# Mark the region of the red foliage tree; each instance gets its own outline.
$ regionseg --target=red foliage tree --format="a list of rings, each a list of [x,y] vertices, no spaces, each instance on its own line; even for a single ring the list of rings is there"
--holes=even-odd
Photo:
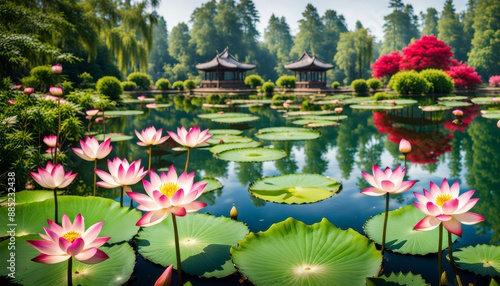
[[[372,65],[373,77],[377,78],[381,78],[387,76],[391,76],[399,71],[399,67],[401,59],[401,55],[400,55],[398,50],[389,54],[380,56]]]
[[[424,69],[433,68],[444,70],[449,70],[452,60],[453,54],[450,46],[446,45],[446,43],[437,39],[434,35],[422,36],[421,39],[415,41],[402,50],[402,57],[399,66],[400,70],[413,70],[420,71]]]
[[[458,62],[456,65],[451,66],[449,70],[445,72],[452,77],[454,81],[455,87],[461,88],[472,89],[482,83],[481,78],[475,71],[475,67],[469,67],[467,63]]]

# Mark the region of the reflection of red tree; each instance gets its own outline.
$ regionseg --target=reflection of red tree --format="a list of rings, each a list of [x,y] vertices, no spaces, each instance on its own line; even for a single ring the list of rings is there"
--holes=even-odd
[[[457,108],[463,111],[463,116],[457,121],[456,122],[457,118],[451,117],[447,119],[442,123],[445,129],[449,130],[453,132],[457,130],[459,130],[463,132],[465,132],[465,128],[467,128],[474,120],[474,119],[478,113],[480,106],[478,105],[473,105],[469,106]]]
[[[410,142],[412,146],[412,151],[407,156],[408,160],[414,163],[424,164],[436,162],[438,161],[438,157],[447,152],[450,152],[452,147],[451,144],[452,134],[445,134],[436,129],[428,131],[417,132],[416,130],[404,127],[405,126],[394,126],[394,122],[387,117],[387,113],[383,112],[374,112],[374,123],[378,130],[382,134],[388,134],[388,139],[396,144],[399,144],[400,140],[404,138]]]

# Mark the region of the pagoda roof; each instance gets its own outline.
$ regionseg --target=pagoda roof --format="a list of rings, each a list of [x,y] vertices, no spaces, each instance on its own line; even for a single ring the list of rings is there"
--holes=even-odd
[[[212,60],[204,63],[200,63],[196,65],[196,69],[201,70],[211,70],[219,68],[223,69],[236,70],[251,70],[257,67],[255,64],[251,64],[243,63],[239,62],[234,56],[230,54],[227,46],[222,53],[218,53]]]
[[[299,59],[295,61],[285,64],[284,67],[289,70],[302,70],[307,69],[312,70],[310,69],[317,70],[326,70],[331,69],[335,66],[332,64],[326,63],[321,60],[314,54],[312,56],[304,50],[303,53]]]

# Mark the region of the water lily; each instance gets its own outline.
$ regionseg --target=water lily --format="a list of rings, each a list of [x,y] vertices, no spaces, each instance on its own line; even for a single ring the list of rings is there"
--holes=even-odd
[[[479,198],[471,198],[475,191],[473,190],[468,191],[459,196],[460,188],[457,180],[450,187],[446,178],[442,180],[441,188],[433,182],[430,183],[430,192],[424,189],[424,194],[414,193],[418,201],[413,202],[416,207],[426,215],[422,220],[417,223],[414,228],[416,230],[431,230],[442,224],[446,230],[458,236],[462,236],[462,223],[468,225],[475,224],[484,220],[483,216],[468,211],[476,204]]]
[[[151,126],[141,131],[141,133],[139,133],[136,129],[135,132],[136,134],[140,141],[141,142],[137,142],[138,145],[143,146],[147,146],[149,147],[148,152],[149,156],[148,169],[149,172],[151,170],[152,156],[152,146],[154,145],[158,145],[163,143],[170,138],[167,136],[162,137],[162,129],[161,127],[158,131],[154,126]]]
[[[411,143],[407,140],[403,138],[400,140],[399,147],[399,151],[404,154],[410,153],[412,149]]]
[[[451,113],[457,117],[462,117],[463,115],[463,111],[458,109],[456,109],[452,111],[453,112]]]
[[[92,110],[87,110],[86,113],[88,116],[92,116],[92,117],[97,115],[99,113],[99,109],[90,109]]]
[[[172,264],[168,267],[167,267],[160,277],[157,280],[154,285],[155,286],[168,286],[171,284],[172,278],[172,272],[173,266]]]
[[[120,206],[123,206],[123,196],[124,192],[130,189],[129,185],[133,185],[137,183],[146,175],[147,171],[144,171],[141,166],[141,159],[137,160],[130,163],[125,159],[121,160],[120,158],[114,158],[113,161],[109,160],[107,161],[109,173],[98,169],[95,170],[95,172],[103,181],[97,183],[98,186],[105,188],[111,188],[122,187],[122,190],[120,200]]]
[[[100,145],[98,141],[95,137],[89,137],[87,136],[85,140],[86,141],[80,140],[80,144],[81,148],[72,148],[76,155],[83,159],[87,161],[94,161],[98,159],[101,159],[109,155],[112,150],[111,142],[111,138],[105,139]]]
[[[62,66],[58,63],[52,66],[52,72],[56,74],[60,74],[62,71]]]
[[[86,231],[84,219],[81,214],[76,215],[73,224],[65,213],[62,217],[62,226],[48,219],[49,228],[43,227],[46,234],[39,234],[44,240],[27,240],[28,243],[42,253],[32,259],[32,261],[47,264],[53,264],[68,261],[68,268],[67,273],[68,281],[68,285],[72,285],[72,258],[87,264],[97,264],[109,258],[108,255],[98,248],[108,241],[111,237],[98,237],[103,225],[103,221],[97,223],[91,226]]]
[[[137,97],[140,102],[141,100],[141,102],[145,100],[147,98],[143,95]]]
[[[48,136],[44,136],[43,141],[48,147],[52,147],[52,148],[56,147],[57,141],[57,136],[55,135],[46,135]]]
[[[58,189],[67,187],[75,178],[77,175],[77,173],[72,174],[72,171],[66,172],[61,164],[54,165],[49,161],[45,168],[38,167],[38,172],[29,172],[32,178],[40,185],[45,188],[52,189],[54,194],[55,212],[55,222],[58,223],[58,216],[57,189]]]
[[[208,133],[209,129],[205,129],[202,132],[198,126],[190,128],[189,131],[183,126],[181,128],[177,128],[177,133],[171,132],[172,131],[167,131],[171,138],[178,143],[183,146],[187,147],[187,154],[185,168],[184,172],[187,172],[188,168],[190,153],[190,149],[201,145],[208,141],[213,135]]]
[[[361,173],[366,180],[372,187],[367,188],[361,191],[361,193],[371,196],[378,196],[386,194],[397,194],[405,192],[409,190],[416,182],[416,180],[403,181],[406,169],[399,166],[392,170],[387,166],[385,170],[381,170],[378,166],[375,165],[372,167],[373,175],[363,172]]]

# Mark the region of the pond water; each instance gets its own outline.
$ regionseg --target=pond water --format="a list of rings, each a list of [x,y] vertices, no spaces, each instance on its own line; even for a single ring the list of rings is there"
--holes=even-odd
[[[191,154],[189,170],[196,173],[196,181],[206,176],[215,178],[222,183],[223,188],[206,194],[200,198],[208,204],[202,211],[218,216],[228,216],[233,204],[239,210],[238,220],[245,223],[252,232],[265,231],[273,224],[292,217],[307,224],[318,223],[323,217],[341,229],[351,228],[362,234],[365,220],[385,211],[385,197],[372,197],[360,194],[360,190],[369,186],[361,175],[362,170],[371,174],[372,165],[395,167],[404,163],[398,148],[399,139],[404,138],[412,142],[413,150],[408,157],[407,168],[407,179],[419,180],[410,191],[398,196],[391,196],[390,206],[392,210],[408,205],[415,199],[413,192],[422,193],[424,188],[428,189],[431,181],[440,185],[443,178],[460,182],[461,193],[474,188],[479,201],[471,211],[483,215],[486,222],[471,226],[464,226],[463,236],[454,244],[454,249],[470,245],[483,244],[499,245],[500,239],[500,222],[497,212],[500,206],[500,197],[496,194],[500,189],[500,131],[495,120],[481,117],[480,111],[492,106],[474,106],[460,107],[464,112],[463,125],[453,125],[452,109],[435,112],[424,112],[415,104],[396,111],[380,111],[353,109],[346,105],[342,114],[347,116],[339,125],[316,128],[322,135],[318,139],[298,141],[272,141],[260,140],[254,135],[258,130],[266,127],[289,126],[299,127],[284,117],[283,112],[270,108],[269,104],[249,107],[239,107],[235,104],[225,109],[202,109],[200,98],[166,96],[165,101],[172,103],[171,107],[152,109],[137,104],[127,105],[127,109],[143,109],[145,114],[116,118],[107,120],[106,131],[134,135],[131,141],[113,143],[114,148],[109,158],[119,157],[131,160],[141,159],[147,167],[148,157],[145,148],[135,144],[134,130],[141,130],[151,126],[172,131],[181,126],[189,127],[199,126],[203,129],[241,129],[243,134],[267,146],[285,150],[288,156],[277,161],[258,163],[237,163],[217,159],[206,149],[194,149]],[[342,190],[330,198],[316,203],[295,205],[273,203],[254,197],[248,190],[249,184],[261,177],[297,173],[308,173],[325,175],[342,183]],[[429,284],[436,285],[437,264],[435,255],[417,256],[396,254],[389,251],[384,256],[385,273],[411,271],[422,275]],[[179,172],[184,168],[187,153],[172,151],[176,143],[169,140],[166,144],[154,149],[152,169],[167,168],[173,164]],[[137,265],[128,285],[152,285],[165,268],[149,262],[137,254]],[[257,115],[260,120],[241,124],[231,125],[213,122],[207,119],[199,118],[197,114],[221,111],[228,112],[242,112]],[[84,171],[92,167],[92,163],[78,160],[75,156],[72,167],[79,173],[80,183],[74,182],[73,193],[89,193],[92,185],[92,173]],[[207,279],[185,276],[183,281],[190,280],[195,285],[240,285],[241,275],[235,274],[222,279]],[[471,282],[486,286],[480,277],[462,270],[462,281],[464,285]],[[119,200],[119,190],[99,189],[100,194]],[[135,191],[143,191],[142,184],[132,186]],[[105,162],[99,162],[98,168],[106,170]],[[452,274],[446,262],[443,269]]]

